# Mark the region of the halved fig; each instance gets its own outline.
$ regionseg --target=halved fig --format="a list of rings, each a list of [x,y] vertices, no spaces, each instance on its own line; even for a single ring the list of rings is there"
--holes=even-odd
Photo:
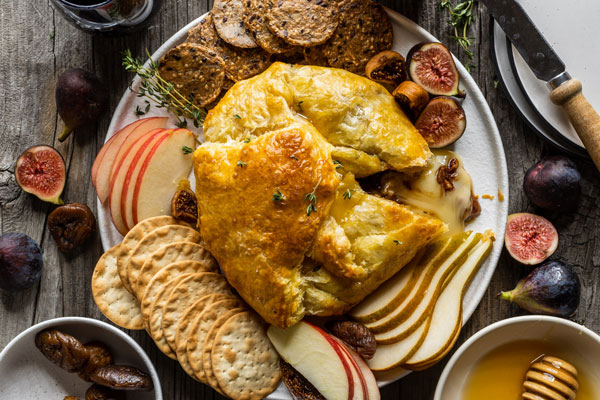
[[[441,148],[449,145],[457,141],[463,134],[466,128],[466,116],[464,111],[460,104],[454,99],[450,97],[443,96],[435,98],[429,102],[416,121],[415,126],[428,143],[431,148]]]
[[[280,367],[282,374],[282,379],[287,388],[293,400],[325,400],[325,397],[301,374],[290,365],[282,359],[280,359]]]
[[[56,204],[62,204],[60,197],[64,189],[66,178],[66,169],[64,160],[58,151],[52,147],[45,145],[37,145],[29,148],[22,153],[17,160],[15,171],[16,181],[23,191],[36,195],[39,199]]]
[[[429,102],[429,94],[419,85],[411,81],[404,81],[393,91],[393,95],[404,110],[408,114],[415,120],[420,114]]]
[[[379,83],[389,84],[394,86],[398,85],[407,79],[406,61],[402,55],[394,51],[387,50],[377,54],[370,59],[366,66],[365,74],[370,79]]]
[[[442,43],[430,42],[428,43],[420,43],[416,45],[409,51],[407,59],[408,67],[408,73],[411,79],[422,87],[431,95],[438,95],[464,97],[466,93],[459,89],[460,76],[455,64],[451,53]]]
[[[557,248],[558,244],[558,234],[555,228],[550,221],[540,216],[528,213],[518,213],[509,215],[507,222],[505,236],[505,245],[509,253],[513,258],[521,263],[528,265],[535,265],[540,263],[553,254]]]

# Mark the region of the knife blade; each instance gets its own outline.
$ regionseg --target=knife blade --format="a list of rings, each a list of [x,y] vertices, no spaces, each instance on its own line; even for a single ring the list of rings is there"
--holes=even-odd
[[[563,107],[567,114],[570,121],[596,166],[600,171],[600,117],[582,93],[582,85],[580,81],[571,77],[566,71],[566,66],[537,28],[520,4],[515,0],[479,0],[485,5],[492,16],[502,29],[538,79],[545,81],[550,89],[550,98],[553,103]]]

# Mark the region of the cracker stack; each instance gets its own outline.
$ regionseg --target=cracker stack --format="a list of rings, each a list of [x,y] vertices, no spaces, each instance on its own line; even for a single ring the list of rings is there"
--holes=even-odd
[[[92,289],[95,301],[102,313],[114,323],[126,329],[146,329],[160,350],[169,357],[179,361],[182,367],[192,378],[209,385],[219,392],[234,399],[261,399],[273,391],[280,381],[279,357],[266,336],[264,323],[233,291],[220,271],[217,262],[205,248],[198,231],[168,216],[159,216],[140,222],[126,235],[121,244],[110,249],[98,261],[92,279]]]

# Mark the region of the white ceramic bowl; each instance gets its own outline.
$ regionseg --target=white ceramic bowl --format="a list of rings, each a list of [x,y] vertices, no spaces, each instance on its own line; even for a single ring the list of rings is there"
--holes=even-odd
[[[564,319],[546,316],[522,316],[499,321],[479,331],[463,344],[451,358],[442,373],[435,392],[434,400],[462,400],[466,382],[470,372],[480,359],[492,350],[505,344],[520,340],[528,340],[543,339],[560,346],[574,358],[567,361],[577,364],[589,366],[593,371],[585,370],[591,381],[600,382],[600,336],[583,326]]]
[[[142,348],[128,335],[116,328],[106,323],[92,319],[80,317],[64,317],[45,321],[31,327],[24,331],[12,340],[0,354],[0,400],[38,400],[62,399],[68,395],[83,398],[86,390],[92,384],[82,380],[74,373],[69,373],[54,364],[44,357],[34,344],[34,339],[37,333],[48,328],[53,328],[72,335],[85,343],[89,341],[98,340],[104,342],[112,352],[115,364],[130,365],[150,374],[155,390],[146,392],[140,391],[132,391],[127,393],[127,398],[133,400],[162,400],[162,393],[159,379],[154,366]]]

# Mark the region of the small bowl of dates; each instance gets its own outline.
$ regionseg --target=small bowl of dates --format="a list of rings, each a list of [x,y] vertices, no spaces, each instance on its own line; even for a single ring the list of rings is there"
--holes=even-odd
[[[24,331],[11,341],[0,354],[0,397],[4,400],[14,400],[26,398],[98,400],[163,400],[161,386],[154,366],[142,348],[129,336],[115,327],[94,319],[79,317],[63,317],[42,322]]]

